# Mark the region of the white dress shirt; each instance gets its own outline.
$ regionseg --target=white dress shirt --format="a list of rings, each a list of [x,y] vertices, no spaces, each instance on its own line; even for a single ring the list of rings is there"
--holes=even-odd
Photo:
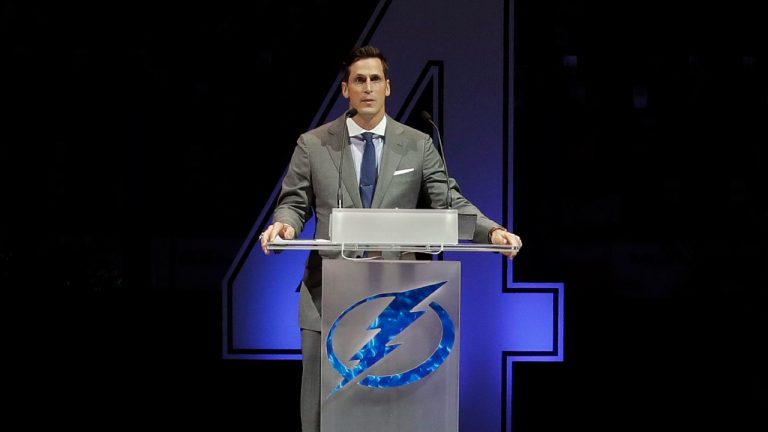
[[[385,116],[379,124],[369,131],[364,129],[359,126],[350,118],[346,120],[350,138],[352,156],[359,185],[361,167],[365,143],[361,134],[364,132],[370,132],[374,133],[373,142],[376,153],[377,169],[380,173],[383,144],[384,146],[384,138],[386,127],[387,117]]]

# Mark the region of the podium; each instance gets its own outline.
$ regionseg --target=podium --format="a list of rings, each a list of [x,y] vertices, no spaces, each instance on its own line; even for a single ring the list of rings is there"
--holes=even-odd
[[[267,245],[272,250],[313,249],[338,252],[339,259],[323,259],[321,400],[321,431],[326,432],[364,431],[369,432],[458,432],[461,280],[460,262],[454,261],[422,261],[403,259],[382,259],[382,257],[407,257],[416,252],[435,254],[445,251],[494,252],[512,251],[512,246],[502,245],[459,243],[460,218],[456,210],[334,209],[331,216],[329,240],[292,241],[280,240]],[[357,258],[364,251],[369,256]]]

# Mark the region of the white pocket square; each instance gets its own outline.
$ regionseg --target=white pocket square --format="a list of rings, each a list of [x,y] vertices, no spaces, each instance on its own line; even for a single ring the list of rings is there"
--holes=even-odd
[[[395,176],[408,173],[414,171],[414,168],[410,168],[406,169],[400,170],[395,171],[393,175]]]

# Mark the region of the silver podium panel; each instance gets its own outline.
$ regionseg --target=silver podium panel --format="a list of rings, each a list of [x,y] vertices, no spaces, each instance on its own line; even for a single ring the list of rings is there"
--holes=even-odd
[[[326,432],[458,432],[458,423],[460,320],[460,263],[440,261],[351,261],[330,259],[323,262],[323,299],[321,389],[321,431]]]
[[[333,208],[331,214],[329,228],[329,237],[333,243],[369,243],[392,244],[458,244],[459,239],[458,230],[459,215],[456,209],[421,209]]]

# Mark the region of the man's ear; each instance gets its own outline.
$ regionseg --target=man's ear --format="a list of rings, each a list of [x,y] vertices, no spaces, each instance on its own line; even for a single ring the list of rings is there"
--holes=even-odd
[[[345,99],[348,99],[349,97],[348,87],[346,82],[342,82],[341,84],[341,88],[342,94]]]

